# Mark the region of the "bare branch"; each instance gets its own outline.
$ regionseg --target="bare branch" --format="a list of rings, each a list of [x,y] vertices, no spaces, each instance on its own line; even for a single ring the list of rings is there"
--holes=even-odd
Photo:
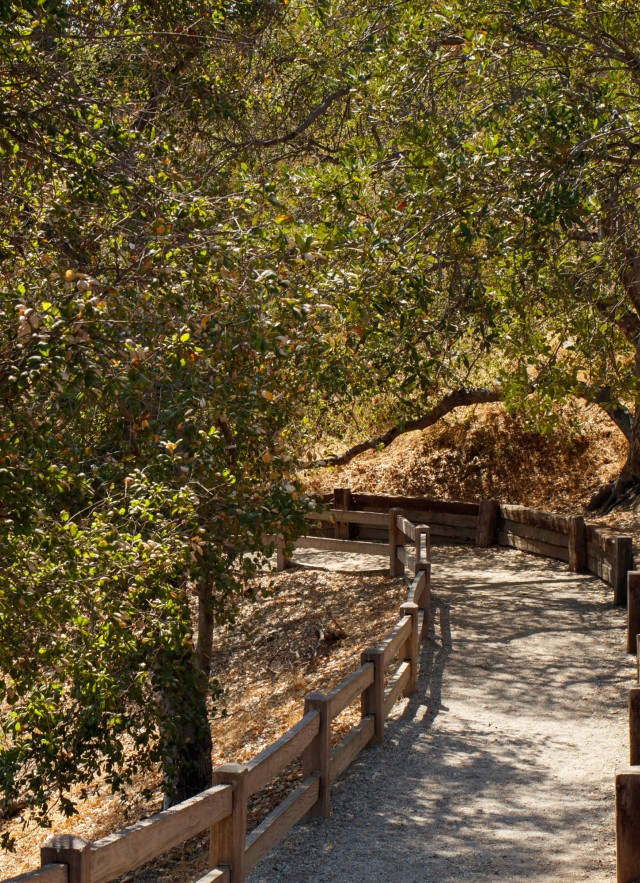
[[[249,139],[240,143],[233,143],[229,146],[239,149],[244,149],[250,147],[269,147],[287,143],[293,140],[308,129],[314,122],[328,110],[331,105],[342,97],[348,95],[351,90],[351,86],[344,86],[329,95],[312,111],[308,115],[296,128],[283,135],[268,139]]]
[[[298,468],[307,469],[343,465],[348,463],[360,454],[368,450],[375,450],[389,446],[399,436],[408,432],[425,429],[435,424],[444,416],[459,407],[501,401],[504,396],[500,387],[488,388],[460,388],[450,393],[424,415],[420,417],[393,427],[383,434],[353,446],[343,453],[307,464],[300,464]]]

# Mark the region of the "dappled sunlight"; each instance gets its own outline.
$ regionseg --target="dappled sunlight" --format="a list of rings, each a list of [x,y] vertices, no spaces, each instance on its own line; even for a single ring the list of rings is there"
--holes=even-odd
[[[438,547],[433,550],[432,626],[429,640],[422,647],[420,679],[414,696],[397,707],[387,727],[385,747],[361,754],[350,773],[336,784],[332,819],[320,826],[308,823],[290,834],[287,843],[253,872],[252,883],[285,883],[280,869],[300,862],[300,879],[313,883],[343,880],[346,867],[351,883],[401,879],[405,883],[443,883],[467,880],[610,880],[615,874],[613,827],[613,770],[626,760],[626,691],[635,668],[624,652],[625,611],[612,605],[612,589],[596,578],[568,573],[567,566],[510,550]],[[324,853],[322,874],[316,870],[305,856]]]

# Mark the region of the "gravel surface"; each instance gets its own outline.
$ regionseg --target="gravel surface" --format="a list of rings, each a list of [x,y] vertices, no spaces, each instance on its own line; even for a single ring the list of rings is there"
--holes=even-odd
[[[334,787],[331,819],[302,822],[249,876],[250,883],[416,883],[483,880],[610,881],[615,879],[614,806],[614,769],[627,763],[627,689],[635,674],[633,660],[625,655],[625,611],[611,605],[611,590],[598,579],[568,573],[565,565],[508,550],[434,549],[433,632],[423,650],[419,686],[411,700],[395,707],[394,719],[388,722],[384,746],[365,751]]]

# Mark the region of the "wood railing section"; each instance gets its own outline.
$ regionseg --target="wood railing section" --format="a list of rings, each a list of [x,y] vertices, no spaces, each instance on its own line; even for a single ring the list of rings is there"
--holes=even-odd
[[[337,551],[350,549],[328,538],[328,532],[340,526],[349,528],[349,542],[362,543],[353,550],[367,553],[367,542],[380,544],[375,554],[390,554],[390,574],[397,575],[402,571],[396,557],[403,563],[404,551],[393,553],[393,546],[404,548],[403,543],[394,533],[393,520],[389,517],[393,511],[402,515],[408,525],[423,522],[429,525],[429,543],[472,543],[478,547],[499,545],[566,562],[572,572],[588,572],[599,577],[614,589],[614,604],[626,604],[626,575],[634,566],[632,539],[613,530],[586,522],[582,516],[564,516],[487,499],[474,503],[423,498],[355,493],[343,488],[336,488],[332,494],[316,495],[316,503],[334,506],[329,511],[310,515],[314,523],[322,526],[313,538],[306,537],[299,544],[309,548],[322,548],[313,544],[325,537],[330,542],[324,547]]]
[[[41,868],[4,883],[106,883],[139,867],[203,831],[210,830],[209,865],[210,869],[197,883],[242,883],[251,869],[278,843],[294,824],[307,815],[329,816],[331,786],[365,748],[383,742],[385,722],[397,700],[416,690],[421,642],[427,638],[430,612],[430,566],[427,557],[416,556],[422,568],[412,577],[407,576],[408,590],[396,625],[380,645],[363,650],[360,666],[327,694],[317,692],[307,695],[303,717],[280,738],[246,764],[227,763],[213,769],[214,787],[176,806],[94,842],[70,834],[50,837],[41,850]],[[302,770],[299,785],[251,831],[247,831],[248,799],[300,759]],[[354,702],[360,703],[360,720],[334,745],[331,725]],[[413,540],[422,536],[422,555],[429,552],[424,525],[414,529],[399,518],[402,527]]]

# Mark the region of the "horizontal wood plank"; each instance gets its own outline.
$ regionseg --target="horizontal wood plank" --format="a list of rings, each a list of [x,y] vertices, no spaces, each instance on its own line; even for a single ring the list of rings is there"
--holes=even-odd
[[[500,513],[503,519],[513,521],[519,523],[568,534],[569,528],[569,517],[546,512],[518,505],[500,504]]]
[[[232,787],[228,785],[218,785],[164,811],[94,842],[91,848],[91,883],[105,883],[154,859],[168,850],[182,843],[231,814],[232,808]]]
[[[600,527],[590,523],[586,523],[585,530],[587,543],[593,545],[601,552],[609,556],[613,556],[615,548],[615,543],[616,537],[620,535],[611,529]]]
[[[400,648],[409,638],[411,634],[411,616],[404,616],[399,621],[388,637],[379,644],[379,649],[383,651],[383,668],[386,668],[397,654]]]
[[[568,550],[561,547],[541,542],[502,531],[498,532],[498,541],[500,545],[509,547],[557,560],[568,561],[569,557]]]
[[[478,515],[469,515],[454,513],[446,513],[427,510],[406,510],[402,513],[413,522],[417,524],[424,524],[430,527],[443,526],[466,528],[476,530],[478,519]]]
[[[613,579],[613,567],[603,557],[594,557],[587,555],[587,564],[589,572],[597,576],[610,585],[612,585]]]
[[[423,607],[424,595],[427,584],[427,571],[421,571],[413,579],[406,598],[407,602],[412,603],[410,602],[416,603],[419,607]]]
[[[230,883],[230,873],[228,868],[222,869],[214,869],[210,871],[198,880],[197,883]]]
[[[68,883],[68,866],[65,864],[55,864],[51,863],[32,871],[26,872],[18,876],[4,879],[4,883]]]
[[[387,717],[405,689],[410,677],[411,663],[407,659],[400,664],[397,671],[391,680],[385,693],[384,706],[384,716]]]
[[[429,498],[392,495],[384,495],[360,493],[352,493],[353,506],[359,510],[387,511],[392,508],[399,508],[406,510],[405,515],[414,510],[422,513],[426,511],[466,515],[479,516],[479,504],[459,501],[446,501]]]
[[[397,526],[399,531],[411,540],[411,542],[415,542],[415,526],[409,519],[399,514],[396,518]]]
[[[316,710],[308,711],[301,720],[247,764],[246,787],[248,795],[252,795],[301,755],[304,750],[313,740],[320,730],[320,713]]]
[[[475,543],[475,539],[476,529],[474,528],[440,525],[433,522],[430,526],[431,536],[432,540],[444,539],[457,540],[465,542],[471,542]]]
[[[362,665],[354,672],[349,675],[333,690],[326,695],[329,705],[329,719],[333,720],[371,685],[374,679],[374,668],[373,663],[367,662]]]
[[[247,871],[251,870],[311,808],[318,801],[319,791],[319,776],[310,776],[300,785],[247,836],[246,847],[246,867]]]
[[[309,536],[298,538],[295,543],[295,548],[312,549],[327,551],[389,556],[389,545],[380,543],[350,540],[344,540],[326,537],[314,537]]]
[[[568,536],[567,534],[532,525],[516,522],[511,520],[505,519],[503,527],[504,532],[511,533],[520,536],[547,543],[551,545],[556,545],[564,548],[568,548]]]
[[[360,722],[342,741],[332,752],[330,763],[330,779],[332,785],[343,772],[344,772],[362,750],[369,744],[375,733],[375,719],[373,715],[367,715]]]
[[[610,547],[608,551],[603,551],[596,543],[588,542],[586,546],[587,550],[587,555],[596,558],[600,559],[610,565],[613,565],[613,556],[615,549],[615,544]]]
[[[412,580],[415,573],[416,567],[416,558],[412,551],[405,549],[404,552],[405,552],[404,559],[405,566],[410,573]]]
[[[307,513],[305,517],[309,520],[333,523],[342,523],[368,525],[383,528],[388,528],[389,517],[387,513],[332,509],[324,512],[313,512]]]

